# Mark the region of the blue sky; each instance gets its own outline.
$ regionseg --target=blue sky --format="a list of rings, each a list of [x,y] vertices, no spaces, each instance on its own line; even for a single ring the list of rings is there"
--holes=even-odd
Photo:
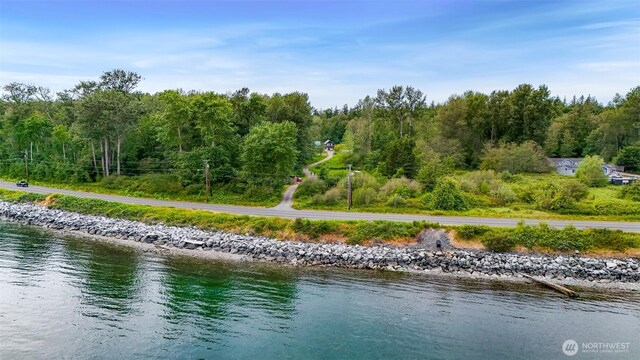
[[[640,84],[640,1],[408,1],[174,1],[170,0],[142,1],[66,1],[0,0],[0,84],[16,81],[48,86],[54,90],[70,88],[80,80],[96,79],[103,71],[118,68],[135,71],[145,77],[139,89],[152,92],[176,88],[225,92],[245,87],[264,93],[299,91],[308,92],[313,106],[321,108],[354,104],[361,98],[397,84],[417,87],[427,94],[428,101],[444,102],[451,94],[472,90],[488,92],[495,89],[511,89],[521,83],[547,84],[555,96],[592,95],[604,103]]]

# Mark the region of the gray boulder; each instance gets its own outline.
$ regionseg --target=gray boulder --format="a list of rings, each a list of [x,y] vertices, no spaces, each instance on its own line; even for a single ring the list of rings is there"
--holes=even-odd
[[[438,230],[434,229],[423,229],[417,236],[417,243],[420,248],[436,251],[450,250],[454,250],[455,248],[450,242],[449,235],[442,229]]]

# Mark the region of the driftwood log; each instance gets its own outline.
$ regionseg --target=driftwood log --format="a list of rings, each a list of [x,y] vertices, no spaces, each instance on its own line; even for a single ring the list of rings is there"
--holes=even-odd
[[[577,298],[578,294],[575,292],[562,286],[555,284],[549,282],[541,279],[535,278],[529,275],[525,274],[521,274],[522,276],[526,278],[534,281],[547,287],[555,290],[563,294],[572,298]]]

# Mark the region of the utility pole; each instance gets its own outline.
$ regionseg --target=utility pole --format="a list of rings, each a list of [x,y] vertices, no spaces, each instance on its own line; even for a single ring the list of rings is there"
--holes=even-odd
[[[204,159],[205,182],[206,180],[206,190],[207,202],[209,202],[210,198],[210,180],[209,165],[209,161]]]
[[[348,209],[350,210],[352,206],[352,189],[351,180],[352,164],[348,164],[347,184]]]
[[[29,178],[28,161],[28,152],[25,148],[24,156],[25,172],[26,181],[27,183],[29,182]]]

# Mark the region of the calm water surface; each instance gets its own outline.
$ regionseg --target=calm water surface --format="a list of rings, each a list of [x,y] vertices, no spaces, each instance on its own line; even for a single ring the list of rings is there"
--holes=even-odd
[[[464,281],[385,272],[284,268],[270,265],[225,263],[139,253],[131,249],[57,234],[41,229],[0,222],[0,359],[61,358],[94,359],[164,358],[199,359],[570,359],[561,350],[563,341],[629,343],[629,351],[624,353],[579,353],[571,359],[640,359],[640,294],[583,292],[581,300],[570,300],[532,285],[512,285],[495,282]]]

